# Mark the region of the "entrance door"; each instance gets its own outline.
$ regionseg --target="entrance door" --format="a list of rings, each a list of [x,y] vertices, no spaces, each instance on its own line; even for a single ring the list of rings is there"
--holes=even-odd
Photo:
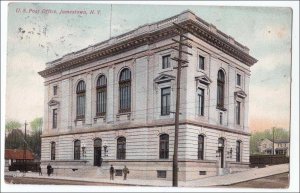
[[[102,140],[100,139],[95,139],[94,142],[94,166],[101,166],[102,162],[101,154],[102,144]]]
[[[224,147],[220,147],[219,150],[220,154],[221,168],[224,168]]]
[[[224,154],[225,142],[224,138],[219,138],[218,141],[218,148],[220,159],[220,163],[221,161],[220,166],[222,168],[224,168]]]

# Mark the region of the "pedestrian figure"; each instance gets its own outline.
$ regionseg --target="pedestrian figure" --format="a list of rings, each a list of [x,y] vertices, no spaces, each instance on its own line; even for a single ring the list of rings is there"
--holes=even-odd
[[[126,180],[127,178],[127,174],[129,174],[129,170],[126,166],[126,164],[123,169],[124,179],[122,180]]]
[[[39,175],[43,176],[42,175],[42,173],[41,166],[39,166],[38,169]]]
[[[52,168],[50,164],[50,162],[47,166],[47,173],[49,177],[51,173],[52,172]]]
[[[110,180],[114,180],[114,175],[115,171],[113,165],[111,165],[110,170]]]

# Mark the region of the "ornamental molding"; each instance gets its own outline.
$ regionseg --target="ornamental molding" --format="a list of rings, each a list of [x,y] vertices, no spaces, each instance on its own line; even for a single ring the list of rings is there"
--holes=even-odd
[[[240,91],[237,91],[234,93],[236,97],[243,98],[243,99],[247,97],[247,94],[242,90],[238,90]]]
[[[200,76],[195,77],[195,80],[198,82],[208,86],[211,82],[212,84],[212,80],[205,74]]]
[[[56,106],[60,104],[60,102],[56,100],[52,99],[48,102],[48,106]]]
[[[174,22],[188,28],[192,34],[196,37],[213,46],[236,59],[249,66],[251,66],[258,61],[248,54],[249,50],[246,46],[242,45],[229,36],[217,29],[214,25],[210,24],[199,18],[193,13],[189,11],[186,11],[180,14],[155,23],[142,26],[136,29],[121,35],[88,47],[78,51],[70,53],[56,60],[47,63],[47,68],[39,73],[43,78],[80,66],[107,58],[111,56],[125,52],[145,45],[149,45],[163,40],[178,36],[177,30],[173,24]]]
[[[167,82],[174,80],[175,80],[175,76],[164,74],[162,74],[160,75],[154,79],[154,82],[158,84],[164,83]]]

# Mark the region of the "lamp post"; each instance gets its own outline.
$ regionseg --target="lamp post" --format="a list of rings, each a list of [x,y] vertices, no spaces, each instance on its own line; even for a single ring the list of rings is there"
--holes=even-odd
[[[85,159],[86,147],[85,143],[83,143],[82,146],[82,153],[83,159]]]
[[[104,150],[104,157],[105,157],[109,156],[107,155],[108,151],[108,146],[106,145],[103,146]]]

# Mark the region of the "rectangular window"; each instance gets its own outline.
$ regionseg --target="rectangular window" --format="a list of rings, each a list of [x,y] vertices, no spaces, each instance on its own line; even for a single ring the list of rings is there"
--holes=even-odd
[[[199,89],[198,98],[198,114],[202,116],[204,116],[204,98],[205,100],[204,95],[204,89]]]
[[[237,80],[237,85],[240,86],[241,86],[241,75],[239,74],[237,74],[237,78],[236,82]]]
[[[161,91],[161,115],[169,115],[170,113],[170,91],[171,91],[170,87],[166,87],[168,88],[162,88]]]
[[[97,116],[104,116],[106,113],[106,87],[101,88],[97,89],[97,105],[96,109],[97,113],[96,111]]]
[[[57,128],[57,109],[53,109],[52,116],[53,114],[52,121],[52,127],[53,129]]]
[[[78,94],[77,97],[77,110],[76,115],[77,113],[77,119],[83,119],[85,116],[85,94]]]
[[[165,170],[157,170],[157,178],[166,178],[167,174],[167,171]]]
[[[53,95],[57,95],[57,91],[58,87],[57,86],[53,86]]]
[[[115,176],[122,176],[122,170],[118,169],[114,170],[116,171],[115,174]]]
[[[223,113],[221,112],[220,111],[219,118],[219,122],[221,126],[223,123],[223,119],[222,121],[223,117]]]
[[[206,175],[206,171],[199,171],[199,175]]]
[[[205,63],[204,65],[205,58],[204,57],[199,55],[199,69],[204,70],[204,67]]]
[[[240,162],[240,157],[241,147],[241,143],[242,142],[238,141],[236,143],[236,162]]]
[[[170,56],[172,55],[165,55],[167,56],[163,56],[162,59],[162,69],[165,69],[170,67]]]
[[[238,101],[236,101],[236,124],[240,125],[240,102]]]

